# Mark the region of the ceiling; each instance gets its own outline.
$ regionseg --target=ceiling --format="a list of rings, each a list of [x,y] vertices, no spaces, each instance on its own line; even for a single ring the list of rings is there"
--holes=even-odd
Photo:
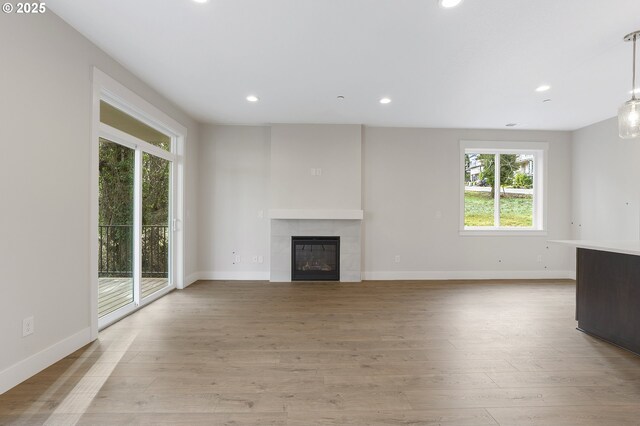
[[[47,6],[111,56],[201,122],[241,124],[288,123],[351,123],[384,126],[463,128],[504,128],[506,123],[518,123],[515,128],[572,130],[614,116],[631,91],[631,45],[622,41],[624,34],[640,29],[640,0],[465,0],[455,9],[442,9],[435,0],[212,0],[202,5],[190,0],[159,1],[155,0],[47,0]],[[544,83],[552,86],[548,92],[538,93],[534,89]],[[260,102],[250,103],[244,98],[254,93]],[[385,95],[393,101],[385,106],[378,102]]]

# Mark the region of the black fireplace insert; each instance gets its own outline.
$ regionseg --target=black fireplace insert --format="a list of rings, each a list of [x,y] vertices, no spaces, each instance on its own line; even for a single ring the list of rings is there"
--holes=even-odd
[[[291,277],[292,281],[339,281],[340,277],[339,272],[340,268],[339,264],[340,254],[340,237],[312,236],[292,236],[292,268]]]

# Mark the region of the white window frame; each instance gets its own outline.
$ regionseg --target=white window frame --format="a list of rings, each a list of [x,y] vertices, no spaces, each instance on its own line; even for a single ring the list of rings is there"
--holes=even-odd
[[[466,236],[542,236],[547,234],[546,228],[547,218],[547,165],[548,143],[544,142],[508,141],[484,141],[460,140],[460,215],[459,234]],[[533,215],[533,227],[526,227],[483,226],[475,227],[465,226],[465,155],[470,153],[481,154],[534,154]],[[499,198],[500,194],[499,190],[495,192],[494,211],[494,223],[499,223]],[[500,172],[499,155],[496,159],[496,173]]]
[[[95,67],[93,73],[92,127],[91,144],[91,187],[90,256],[91,280],[90,300],[91,322],[91,339],[96,340],[100,328],[104,328],[113,322],[164,295],[175,288],[184,289],[184,168],[186,128],[142,98]],[[141,151],[172,161],[171,186],[171,200],[172,208],[169,225],[171,242],[169,280],[170,286],[141,300],[135,300],[133,304],[109,314],[102,318],[98,319],[98,225],[99,199],[98,189],[99,171],[99,141],[101,137],[112,140],[125,146],[136,149],[136,162],[141,163]],[[100,122],[100,101],[104,101],[149,126],[171,137],[172,141],[170,152]],[[134,263],[134,269],[139,274],[140,267],[138,258]],[[135,194],[136,201],[140,202],[141,194]],[[135,220],[139,229],[141,217]],[[142,176],[136,176],[137,181]]]

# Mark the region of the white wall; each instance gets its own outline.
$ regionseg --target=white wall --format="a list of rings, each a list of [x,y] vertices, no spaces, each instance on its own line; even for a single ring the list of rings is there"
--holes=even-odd
[[[488,131],[364,127],[362,147],[362,205],[365,212],[363,239],[364,278],[392,279],[411,278],[555,277],[568,275],[572,250],[561,246],[547,245],[547,239],[569,239],[570,235],[571,136],[568,132]],[[268,251],[269,220],[257,218],[257,211],[268,206],[268,186],[273,192],[273,169],[269,185],[269,129],[264,127],[226,126],[207,126],[201,148],[200,163],[201,235],[199,248],[201,269],[211,277],[216,270],[223,276],[249,277],[258,272],[266,276],[269,267],[244,262],[245,258]],[[493,237],[459,236],[459,139],[476,140],[549,141],[548,165],[549,169],[547,236],[525,237]],[[239,250],[243,258],[243,265],[232,265],[232,250]],[[401,255],[401,263],[394,263],[395,255]]]
[[[364,279],[404,278],[411,279],[428,278],[551,277],[566,276],[569,263],[568,258],[569,252],[566,248],[546,244],[547,239],[569,239],[571,160],[570,155],[571,141],[569,132],[508,131],[459,130],[366,127],[364,131],[363,156],[364,212]],[[459,236],[460,211],[459,140],[534,141],[549,142],[548,165],[548,236]],[[395,255],[400,255],[401,263],[394,263]],[[540,254],[542,262],[536,261]]]
[[[294,125],[284,124],[271,126],[271,209],[361,209],[361,125]],[[322,171],[320,176],[313,176],[309,170],[318,168]]]
[[[640,236],[640,168],[637,163],[640,158],[640,143],[636,140],[626,140],[619,138],[617,118],[613,118],[578,130],[573,133],[572,156],[572,230],[574,239],[627,240],[638,240]]]
[[[198,125],[187,116],[126,70],[48,10],[45,15],[30,15],[3,14],[0,18],[0,55],[2,62],[0,85],[0,142],[3,162],[0,168],[0,256],[0,393],[25,373],[37,369],[87,342],[90,323],[89,287],[90,283],[89,257],[90,159],[92,111],[92,67],[96,66],[162,110],[188,128],[186,170],[186,218],[193,221],[196,216],[194,183],[196,175],[194,160],[197,156]],[[186,274],[196,271],[196,229],[186,222]],[[35,333],[25,338],[21,336],[22,318],[35,316]]]
[[[199,263],[201,279],[269,279],[269,248],[268,243],[269,221],[268,215],[269,199],[269,127],[264,127],[203,125],[198,168],[199,172]],[[254,256],[262,256],[263,263],[253,263]],[[235,255],[240,256],[241,263],[235,263]]]

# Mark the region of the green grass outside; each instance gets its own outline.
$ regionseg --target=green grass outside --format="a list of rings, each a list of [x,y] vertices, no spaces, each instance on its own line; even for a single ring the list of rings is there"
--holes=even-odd
[[[511,227],[531,227],[533,222],[533,198],[531,195],[515,197],[506,197],[503,195],[500,200],[500,225]],[[494,208],[494,201],[489,192],[481,192],[465,191],[465,226],[493,226]]]

